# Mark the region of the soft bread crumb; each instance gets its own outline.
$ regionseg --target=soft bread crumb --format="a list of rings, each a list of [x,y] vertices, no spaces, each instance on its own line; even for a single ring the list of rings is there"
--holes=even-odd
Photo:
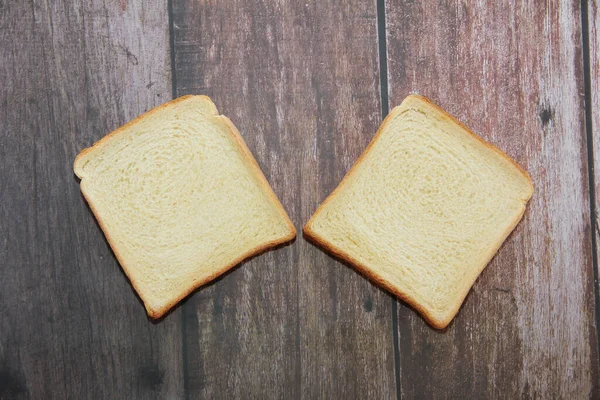
[[[318,209],[304,228],[306,236],[352,264],[375,281],[414,307],[435,328],[445,328],[452,320],[477,277],[521,218],[527,202],[533,194],[531,179],[516,163],[503,153],[474,134],[448,114],[422,96],[410,95],[387,117],[370,145],[340,184]]]
[[[81,179],[81,189],[119,261],[145,305],[150,318],[159,318],[194,289],[220,275],[246,258],[263,250],[294,238],[296,231],[236,128],[226,117],[220,116],[211,100],[205,96],[185,96],[154,109],[111,133],[90,148],[83,150],[75,161],[74,171]]]

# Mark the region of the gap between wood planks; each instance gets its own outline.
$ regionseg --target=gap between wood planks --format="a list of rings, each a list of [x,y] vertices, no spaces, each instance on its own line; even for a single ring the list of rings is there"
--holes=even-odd
[[[386,7],[385,0],[377,0],[377,22],[378,42],[379,64],[380,91],[381,101],[381,111],[382,123],[389,112],[388,80],[387,65],[387,55],[386,18],[385,11]],[[392,327],[393,331],[392,335],[393,341],[396,393],[397,399],[400,400],[402,396],[401,385],[401,367],[399,345],[399,340],[398,317],[397,312],[398,302],[396,298],[391,295],[392,309]]]
[[[595,322],[597,337],[597,344],[600,354],[600,296],[598,288],[598,264],[596,231],[598,227],[596,203],[592,120],[591,93],[590,49],[589,36],[588,5],[586,0],[581,0],[582,51],[584,80],[585,116],[586,138],[588,165],[588,177],[590,208],[590,222],[594,285]],[[381,113],[382,121],[389,112],[387,48],[385,0],[376,0],[377,6],[377,20]],[[398,300],[391,296],[392,308],[393,348],[394,352],[396,390],[397,398],[401,399],[402,395],[400,378],[401,372],[401,364],[400,360],[398,318],[397,314]],[[175,54],[175,47],[173,7],[172,0],[167,0],[170,35],[170,46],[172,85],[172,95],[174,100],[177,96],[177,84]],[[188,382],[189,378],[186,342],[186,316],[185,309],[187,304],[182,304],[181,324],[185,398],[189,398]]]
[[[181,339],[183,370],[183,377],[184,399],[189,400],[189,368],[188,351],[186,338],[187,334],[186,313],[186,301],[184,300],[181,305],[181,316],[180,320],[181,330]],[[177,80],[175,56],[175,43],[174,24],[173,5],[172,0],[167,0],[167,5],[169,25],[169,44],[171,73],[172,93],[172,99],[177,99]]]
[[[591,80],[590,62],[589,23],[588,4],[587,0],[581,0],[582,53],[583,69],[584,78],[585,120],[588,170],[588,180],[590,208],[590,222],[592,254],[593,269],[594,303],[595,319],[598,354],[600,354],[600,297],[598,285],[598,266],[597,243],[596,232],[598,229],[595,186],[594,152],[592,116],[592,103]]]

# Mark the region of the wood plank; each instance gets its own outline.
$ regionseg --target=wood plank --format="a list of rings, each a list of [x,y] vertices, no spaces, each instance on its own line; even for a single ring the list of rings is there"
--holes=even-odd
[[[597,248],[600,243],[600,203],[599,199],[600,191],[600,88],[600,3],[593,1],[582,4],[587,7],[587,25],[588,31],[583,33],[587,35],[587,44],[587,49],[583,50],[589,56],[589,93],[586,94],[589,102],[587,112],[588,122],[588,134],[592,134],[592,141],[594,161],[594,190],[595,209],[594,222],[596,246],[596,260],[600,260],[600,250]],[[600,310],[596,310],[596,324],[598,324],[600,317]],[[596,280],[596,290],[600,292],[600,285]],[[597,269],[597,273],[596,277],[600,276],[600,270]]]
[[[299,230],[319,204],[334,188],[371,139],[380,121],[376,12],[375,2],[291,1],[266,2],[255,0],[229,2],[180,0],[173,3],[177,94],[206,94],[213,98],[221,112],[230,117],[239,129],[296,226]],[[244,264],[211,286],[199,290],[185,305],[190,397],[259,398],[395,398],[391,302],[389,297],[348,267],[330,257],[300,236],[293,245],[263,254]]]
[[[171,97],[169,34],[166,0],[155,3],[141,4],[113,1],[75,2],[61,1],[0,2],[0,126],[2,141],[0,148],[0,266],[0,399],[29,398],[178,398],[183,396],[180,319],[179,310],[155,325],[146,318],[144,309],[115,259],[80,191],[71,166],[78,152],[128,120]]]
[[[586,146],[585,137],[580,2],[552,0],[543,3],[530,0],[518,4],[491,1],[463,2],[441,1],[436,4],[386,0],[390,106],[395,106],[408,94],[414,91],[429,97],[456,116],[484,138],[505,151],[529,172],[534,182],[535,192],[524,218],[476,283],[455,321],[445,332],[438,332],[428,327],[414,312],[403,305],[398,307],[402,395],[409,398],[598,398],[598,360],[595,325]]]

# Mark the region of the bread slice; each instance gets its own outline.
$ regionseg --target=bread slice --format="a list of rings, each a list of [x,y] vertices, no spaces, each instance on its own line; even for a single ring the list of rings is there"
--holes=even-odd
[[[533,190],[531,179],[513,160],[496,148],[485,142],[448,114],[422,96],[410,95],[388,115],[371,143],[340,184],[316,211],[304,228],[305,235],[334,254],[354,265],[367,276],[415,308],[435,328],[445,328],[454,317],[475,280],[522,217]]]
[[[159,318],[196,288],[214,279],[243,260],[268,248],[292,240],[297,232],[236,128],[229,119],[218,114],[216,107],[207,96],[184,96],[154,109],[123,126],[79,154],[74,163],[74,171],[81,180],[81,189],[126,274],[144,303],[150,317]]]

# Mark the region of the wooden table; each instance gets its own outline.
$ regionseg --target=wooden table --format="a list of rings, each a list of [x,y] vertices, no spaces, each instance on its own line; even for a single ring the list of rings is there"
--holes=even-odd
[[[513,2],[495,1],[294,0],[4,1],[0,8],[0,399],[110,399],[247,398],[363,399],[420,398],[599,398],[598,324],[600,313],[597,279],[598,185],[593,169],[600,167],[600,5],[595,1],[558,0]],[[301,228],[320,202],[331,192],[367,145],[385,114],[412,91],[428,96],[508,154],[531,174],[536,189],[524,218],[474,286],[455,321],[444,331],[433,330],[411,309],[299,236],[292,244],[254,258],[192,295],[161,322],[150,322],[80,193],[71,165],[78,152],[133,117],[172,98],[190,93],[207,95],[235,122],[297,228]]]

